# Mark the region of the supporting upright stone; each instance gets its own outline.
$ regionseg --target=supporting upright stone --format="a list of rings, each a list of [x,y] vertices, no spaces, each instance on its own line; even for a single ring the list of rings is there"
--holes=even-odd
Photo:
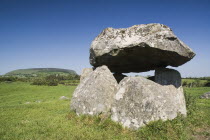
[[[143,126],[152,121],[160,120],[174,119],[179,113],[185,115],[186,115],[186,109],[185,100],[183,92],[182,92],[171,85],[167,86],[163,86],[154,82],[143,77],[126,77],[121,81],[119,85],[118,90],[115,96],[115,101],[112,107],[112,113],[111,120],[121,123],[125,127],[133,129],[137,129]]]
[[[80,76],[80,82],[85,78],[92,72],[93,72],[93,69],[91,68],[84,68],[82,71],[81,75]]]
[[[81,82],[74,92],[73,95],[70,106],[71,110],[75,110],[78,115],[82,114],[97,115],[101,113],[105,114],[109,113],[114,100],[114,96],[116,93],[118,84],[113,75],[110,71],[107,66],[102,66],[97,68],[92,72],[84,79]]]
[[[180,73],[176,70],[167,68],[159,68],[155,70],[155,82],[160,84],[161,85],[173,85],[177,88],[181,87],[181,77]]]

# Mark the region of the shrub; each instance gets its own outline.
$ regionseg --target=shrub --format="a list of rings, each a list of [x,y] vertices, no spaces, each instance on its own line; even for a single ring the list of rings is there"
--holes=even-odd
[[[188,86],[188,84],[185,80],[182,84],[183,88],[184,87]]]
[[[210,80],[209,80],[203,85],[206,87],[210,87]]]
[[[34,79],[34,81],[30,84],[33,85],[37,85],[42,86],[40,85],[53,86],[57,86],[58,85],[58,81],[56,80],[45,80],[48,78],[43,78],[41,79]]]
[[[0,82],[13,82],[17,80],[17,78],[15,77],[0,77]]]
[[[46,81],[42,79],[34,79],[34,81],[30,84],[33,85],[40,85],[38,86],[42,85],[46,85]]]
[[[201,80],[197,79],[195,81],[195,87],[199,87],[202,86],[200,81]]]
[[[54,80],[55,81],[51,81],[47,82],[47,85],[50,86],[57,86],[58,85],[58,81]]]
[[[65,85],[65,82],[64,81],[60,81],[59,84]]]

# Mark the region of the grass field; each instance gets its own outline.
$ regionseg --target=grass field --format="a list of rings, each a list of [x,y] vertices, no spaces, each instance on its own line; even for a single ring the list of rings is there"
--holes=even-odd
[[[194,79],[182,79],[182,85],[185,87],[206,87],[206,85],[208,82],[208,80]]]
[[[182,82],[184,82],[184,81],[188,83],[192,83],[197,81],[194,79],[182,79]],[[207,80],[199,80],[201,84],[203,84],[207,82]]]
[[[137,131],[133,131],[120,127],[122,126],[113,122],[109,119],[105,119],[101,116],[92,117],[88,116],[82,116],[78,117],[74,112],[70,112],[70,100],[59,100],[59,96],[65,96],[71,98],[73,92],[76,87],[59,85],[54,87],[29,85],[29,83],[17,82],[11,83],[0,83],[0,140],[18,140],[22,139],[27,140],[70,140],[68,139],[83,140],[118,139],[158,139],[156,140],[165,139],[206,139],[210,139],[210,100],[204,99],[199,99],[199,96],[205,92],[210,91],[210,88],[201,87],[197,88],[185,88],[188,112],[188,117],[184,118],[181,116],[171,121],[164,122],[160,121],[153,122]]]

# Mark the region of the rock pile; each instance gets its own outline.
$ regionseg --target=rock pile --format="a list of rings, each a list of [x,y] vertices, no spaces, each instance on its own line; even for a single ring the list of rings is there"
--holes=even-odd
[[[161,119],[163,120],[174,119],[179,113],[185,116],[186,114],[186,108],[185,101],[181,85],[181,76],[179,72],[175,70],[166,68],[166,66],[180,66],[193,58],[195,54],[189,47],[177,38],[169,27],[161,24],[147,24],[143,25],[135,25],[129,28],[123,29],[118,29],[108,28],[102,31],[102,33],[93,40],[90,50],[90,62],[93,66],[93,69],[84,69],[81,76],[80,84],[74,92],[71,102],[71,109],[76,111],[78,115],[82,114],[97,115],[102,114],[111,115],[112,120],[120,123],[125,127],[136,129],[143,126],[149,122]],[[151,80],[141,77],[127,77],[121,73],[134,72],[139,72],[148,71],[151,70],[155,70],[155,76],[150,78]]]

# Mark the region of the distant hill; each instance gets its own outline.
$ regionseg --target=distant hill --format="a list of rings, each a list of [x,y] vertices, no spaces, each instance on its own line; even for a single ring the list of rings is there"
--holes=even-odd
[[[14,76],[33,77],[40,76],[55,75],[57,74],[62,75],[77,75],[77,73],[73,70],[66,69],[54,68],[32,68],[28,69],[20,69],[9,72],[4,75],[7,76]]]

